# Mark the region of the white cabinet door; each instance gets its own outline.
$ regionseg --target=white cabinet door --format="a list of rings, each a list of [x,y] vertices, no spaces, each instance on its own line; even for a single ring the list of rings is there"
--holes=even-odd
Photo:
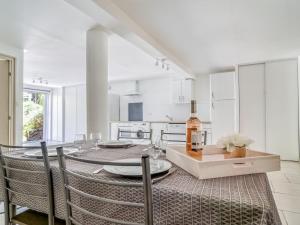
[[[212,74],[211,77],[211,84],[212,100],[232,99],[233,99],[236,97],[235,72],[225,72],[227,73],[222,73]]]
[[[178,80],[173,80],[172,85],[172,93],[173,103],[178,104],[183,104],[190,103],[193,97],[193,80],[189,79],[176,79]]]
[[[239,115],[240,133],[249,137],[255,141],[251,146],[253,149],[265,151],[265,103],[265,94],[264,90],[265,82],[264,76],[265,70],[265,63],[255,64],[249,65],[239,66],[239,76],[238,74],[239,82]]]
[[[182,101],[182,84],[181,80],[173,80],[172,83],[172,99],[173,103],[178,104],[180,104]]]
[[[235,132],[236,111],[236,101],[234,100],[223,100],[221,101],[217,101],[213,102],[212,109],[212,143],[215,144],[220,137],[231,134]]]
[[[194,95],[193,90],[194,92],[193,84],[193,80],[191,79],[187,79],[182,81],[182,89],[183,103],[191,103],[192,97],[193,99],[193,93]]]
[[[298,61],[296,58],[291,60],[286,60],[270,62],[266,63],[266,137],[266,151],[272,153],[279,154],[283,160],[292,160],[299,161],[298,124]]]

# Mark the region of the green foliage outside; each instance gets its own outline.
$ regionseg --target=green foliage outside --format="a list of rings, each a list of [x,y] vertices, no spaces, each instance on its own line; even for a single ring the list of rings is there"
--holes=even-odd
[[[42,136],[43,136],[41,132],[43,132],[43,115],[45,99],[45,95],[41,93],[28,93],[24,92],[23,105],[23,141],[41,140]]]

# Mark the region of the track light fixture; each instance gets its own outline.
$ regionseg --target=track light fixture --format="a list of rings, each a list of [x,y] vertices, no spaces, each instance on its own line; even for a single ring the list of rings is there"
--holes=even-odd
[[[156,57],[155,66],[159,67],[160,65],[162,69],[168,71],[170,70],[170,64],[167,63],[167,59],[165,58],[157,58]]]
[[[37,77],[39,78],[34,78],[32,81],[33,84],[37,83],[42,84],[48,85],[48,80],[43,79],[42,77]]]

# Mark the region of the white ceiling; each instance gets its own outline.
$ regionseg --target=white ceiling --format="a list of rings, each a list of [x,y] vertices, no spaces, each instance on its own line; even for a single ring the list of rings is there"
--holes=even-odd
[[[114,81],[121,80],[125,80],[144,79],[163,76],[170,75],[174,73],[171,67],[169,71],[164,70],[159,66],[155,66],[155,58],[154,58],[135,46],[117,35],[111,35],[109,39],[109,80]]]
[[[0,42],[4,42],[26,50],[24,68],[25,81],[31,83],[34,78],[42,77],[48,80],[51,86],[72,85],[85,82],[85,32],[96,24],[103,25],[129,40],[139,40],[128,42],[116,35],[111,35],[109,43],[110,48],[109,59],[109,80],[115,80],[142,79],[172,74],[154,66],[154,53],[152,57],[131,43],[136,42],[147,41],[153,47],[164,54],[188,73],[201,74],[233,69],[236,64],[265,60],[299,56],[300,50],[300,0],[294,0],[162,0],[143,1],[139,0],[36,0],[0,0]]]
[[[178,59],[195,74],[200,74],[227,70],[233,68],[235,64],[280,58],[300,56],[300,0],[294,0],[178,0],[153,0],[149,1],[133,0],[111,0],[116,5],[158,42],[167,49]]]
[[[80,84],[85,82],[85,35],[86,31],[97,24],[94,20],[66,2],[61,0],[0,0],[0,41],[24,49],[24,82],[32,85],[32,80],[41,77],[49,82],[49,86],[60,86]],[[109,44],[110,48],[109,61],[109,80],[141,79],[168,74],[154,66],[154,59],[136,47],[116,35],[112,35]]]
[[[24,49],[24,82],[31,83],[32,79],[40,77],[49,80],[49,84],[53,86],[59,86],[63,84],[80,83],[85,72],[85,52],[84,48],[85,38],[85,31],[96,23],[89,18],[63,1],[59,0],[28,0],[24,1],[14,0],[0,0],[0,6],[1,10],[0,17],[0,41]]]

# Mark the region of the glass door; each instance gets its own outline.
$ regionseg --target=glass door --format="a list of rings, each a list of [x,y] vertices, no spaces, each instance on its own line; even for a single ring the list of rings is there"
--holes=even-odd
[[[44,140],[47,140],[48,134],[49,122],[49,97],[50,91],[45,91],[33,89],[29,89],[25,88],[23,92],[23,142],[32,142]]]

